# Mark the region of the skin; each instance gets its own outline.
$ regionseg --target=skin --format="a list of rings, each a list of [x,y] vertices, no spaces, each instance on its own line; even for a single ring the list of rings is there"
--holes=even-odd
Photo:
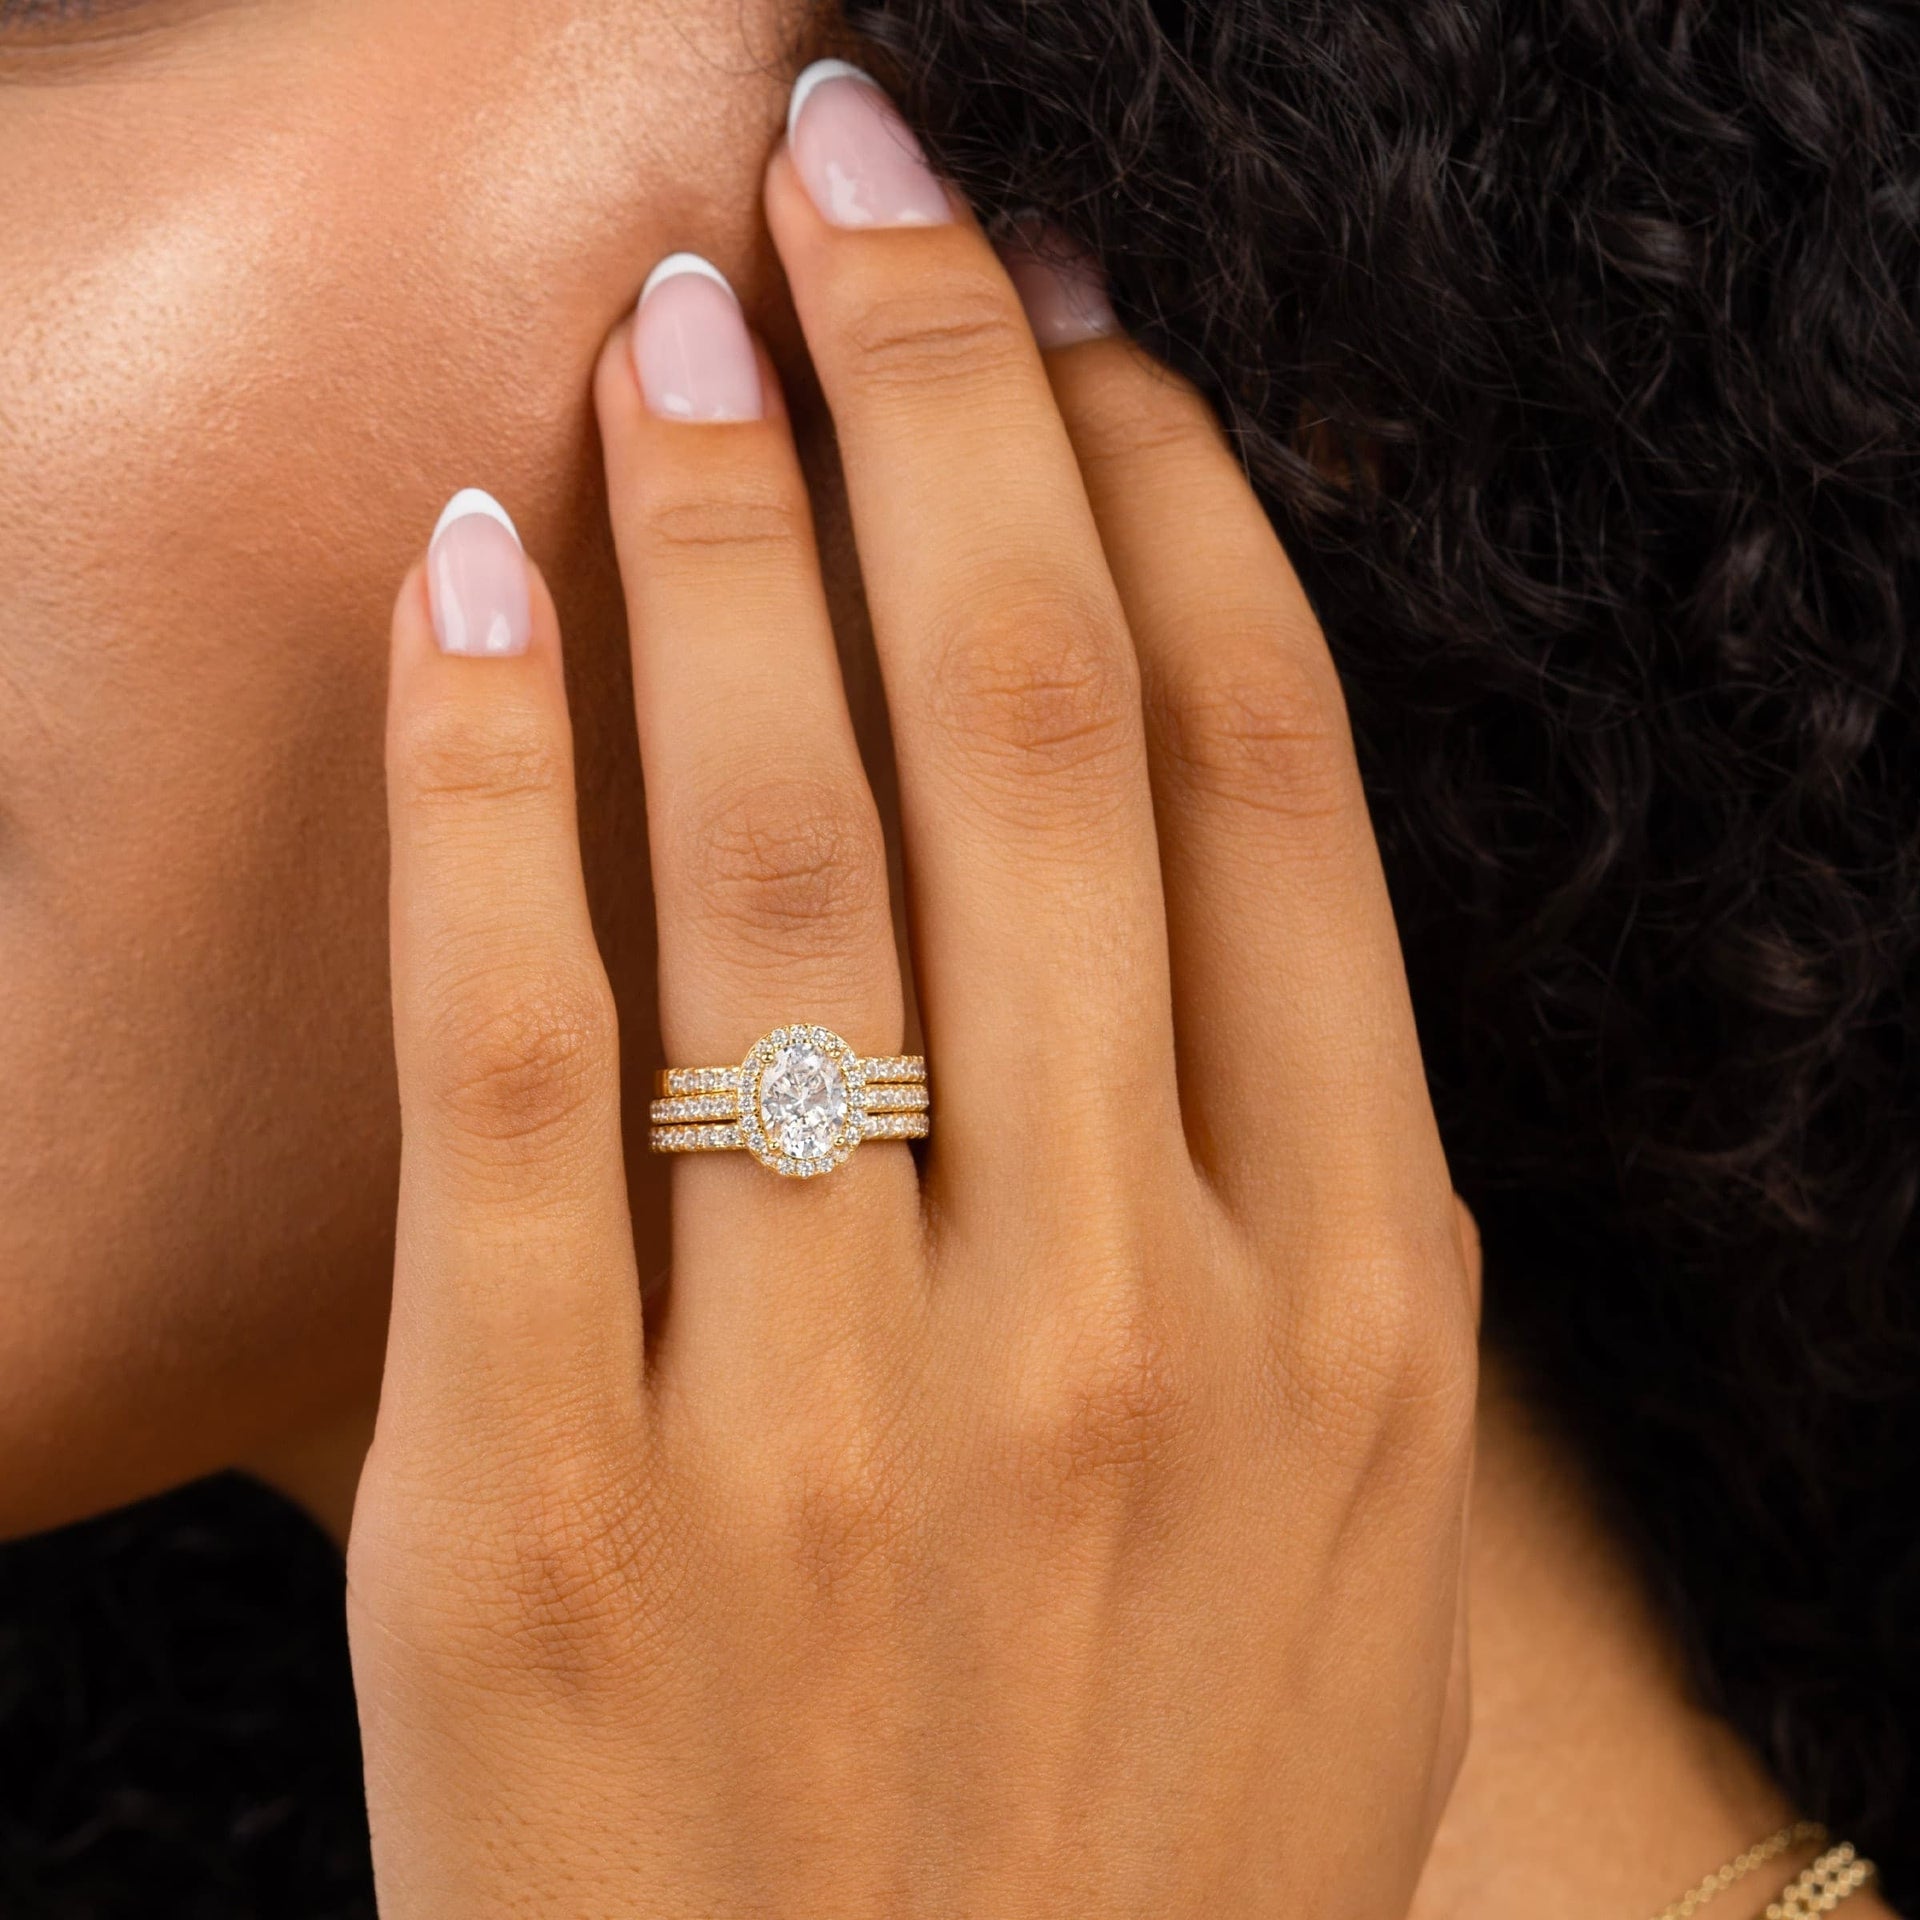
[[[244,1458],[291,1448],[373,1400],[387,1305],[398,1136],[386,984],[380,714],[390,589],[445,496],[482,468],[560,580],[580,709],[588,866],[631,1057],[654,1064],[651,913],[619,611],[585,373],[648,263],[695,229],[751,301],[776,285],[754,207],[758,172],[785,96],[780,74],[755,72],[741,29],[774,62],[790,24],[774,6],[349,1],[339,6],[120,7],[97,29],[15,27],[0,44],[0,570],[12,609],[0,654],[0,968],[9,1000],[0,1046],[0,1264],[10,1295],[0,1334],[0,1531],[42,1528]],[[659,1236],[665,1181],[636,1168],[636,1215]]]
[[[404,1133],[394,1303],[380,1411],[348,1542],[348,1609],[382,1912],[392,1916],[512,1914],[1269,1914],[1285,1901],[1362,1915],[1406,1910],[1464,1738],[1463,1569],[1477,1274],[1428,1103],[1398,945],[1333,665],[1287,561],[1204,404],[1113,333],[1042,355],[994,248],[921,166],[900,180],[904,133],[866,82],[823,84],[769,167],[764,208],[837,429],[896,746],[913,958],[938,1116],[925,1160],[877,1142],[820,1181],[781,1182],[737,1154],[678,1166],[666,1308],[644,1329],[624,1170],[615,1018],[580,879],[559,631],[536,575],[525,651],[469,658],[463,634],[518,631],[529,567],[492,519],[457,520],[399,594],[387,729],[394,1003]],[[888,1054],[906,1033],[881,831],[846,707],[802,474],[783,412],[694,425],[650,410],[635,375],[677,280],[603,354],[594,386],[629,614],[669,1060],[722,1060],[793,1007]],[[724,302],[701,326],[750,367],[753,346]],[[480,541],[486,587],[449,585]]]
[[[651,261],[695,245],[732,278],[777,370],[810,478],[850,707],[888,832],[894,827],[877,687],[823,407],[758,199],[802,20],[771,4],[345,0],[326,6],[164,3],[111,9],[96,29],[28,23],[0,30],[0,572],[13,612],[0,640],[0,967],[9,1006],[0,1046],[0,1271],[12,1293],[0,1333],[0,1528],[26,1532],[234,1462],[254,1463],[342,1518],[366,1443],[386,1327],[400,1141],[388,992],[381,724],[391,590],[449,491],[479,477],[507,502],[554,584],[572,699],[587,904],[617,1006],[630,1108],[663,1052],[621,590],[607,524],[590,370]],[[1655,1903],[1772,1823],[1779,1803],[1750,1761],[1691,1709],[1630,1579],[1554,1450],[1500,1394],[1484,1407],[1472,1563],[1480,1728],[1419,1895],[1421,1912],[1614,1912]],[[625,1158],[641,1280],[666,1272],[665,1180],[629,1123]],[[1659,1844],[1629,1851],[1590,1828],[1595,1795]]]

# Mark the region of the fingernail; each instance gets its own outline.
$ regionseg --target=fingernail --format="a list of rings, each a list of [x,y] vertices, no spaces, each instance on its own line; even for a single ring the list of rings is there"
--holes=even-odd
[[[530,641],[531,621],[527,568],[522,547],[511,518],[492,496],[475,488],[458,492],[443,511],[429,546],[427,571],[430,603],[436,636],[442,652],[463,656],[498,657],[524,653]]]
[[[850,228],[938,225],[952,221],[953,210],[945,189],[928,164],[922,148],[880,85],[862,70],[842,60],[824,59],[807,66],[794,83],[788,110],[788,145],[800,177],[821,215],[833,225]]]
[[[751,340],[736,296],[720,271],[699,255],[682,252],[667,256],[654,267],[641,290],[632,336],[632,352],[643,395],[652,413],[690,423],[759,419],[764,411],[760,377]]]
[[[1016,216],[998,242],[1002,258],[1028,316],[1036,340],[1042,351],[1116,333],[1120,326],[1107,296],[1104,271],[1084,248],[1035,214]]]

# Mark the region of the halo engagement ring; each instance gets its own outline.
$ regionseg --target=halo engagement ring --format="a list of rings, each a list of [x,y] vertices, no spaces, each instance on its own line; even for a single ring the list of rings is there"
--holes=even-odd
[[[756,1041],[742,1062],[735,1066],[664,1069],[658,1077],[658,1097],[652,1102],[650,1144],[654,1152],[748,1151],[768,1169],[788,1177],[811,1177],[840,1166],[863,1140],[925,1138],[931,1127],[926,1062],[921,1056],[860,1057],[840,1036],[821,1026],[793,1025],[777,1029]]]

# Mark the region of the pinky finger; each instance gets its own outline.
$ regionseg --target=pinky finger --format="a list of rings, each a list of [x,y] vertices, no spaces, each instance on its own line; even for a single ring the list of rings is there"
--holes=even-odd
[[[642,1363],[642,1324],[622,1162],[615,1012],[587,910],[578,843],[571,742],[554,606],[503,510],[485,494],[458,495],[400,595],[394,621],[387,746],[392,869],[392,975],[403,1141],[394,1305],[381,1419],[383,1438],[417,1412],[441,1441],[451,1428],[498,1445],[502,1428],[563,1409],[606,1411],[634,1404]]]

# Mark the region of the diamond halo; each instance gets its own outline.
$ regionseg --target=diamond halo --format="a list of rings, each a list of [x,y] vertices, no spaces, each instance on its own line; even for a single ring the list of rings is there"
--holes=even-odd
[[[815,1024],[777,1028],[757,1041],[739,1068],[737,1088],[741,1142],[763,1166],[786,1177],[809,1178],[841,1166],[860,1142],[865,1130],[865,1079],[858,1054],[841,1036]]]

